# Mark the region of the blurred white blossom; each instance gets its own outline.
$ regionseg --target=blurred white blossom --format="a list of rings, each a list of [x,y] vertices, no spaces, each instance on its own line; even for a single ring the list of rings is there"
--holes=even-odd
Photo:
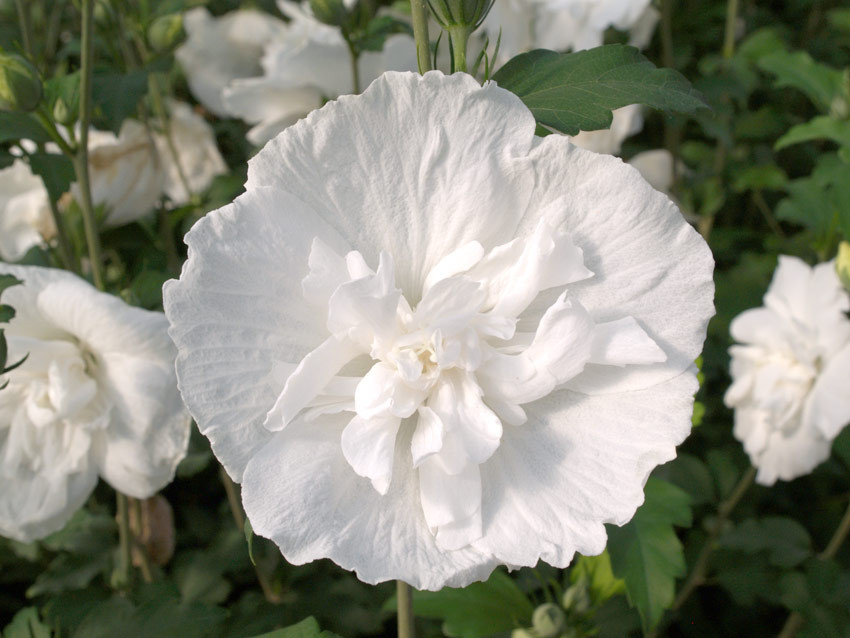
[[[355,92],[351,66],[351,55],[339,29],[324,24],[315,19],[308,9],[296,3],[280,0],[279,7],[291,19],[281,35],[269,43],[262,58],[263,76],[235,80],[224,90],[224,103],[229,113],[254,125],[247,136],[252,143],[261,146],[284,129],[322,105],[324,101]],[[360,89],[364,88],[383,72],[389,70],[415,70],[417,65],[414,40],[408,35],[396,34],[388,38],[381,52],[363,52],[358,59]]]
[[[164,172],[164,192],[175,205],[182,205],[188,202],[193,194],[201,193],[210,185],[215,177],[227,172],[227,166],[218,149],[212,128],[203,118],[192,110],[191,106],[183,102],[171,101],[169,107],[169,120],[171,140],[174,152],[170,148],[162,123],[156,123],[161,131],[154,139]]]
[[[9,261],[15,261],[21,258],[31,247],[43,244],[55,236],[56,230],[49,208],[48,194],[40,177],[33,175],[27,163],[17,158],[10,167],[0,170],[0,258]]]
[[[583,131],[570,138],[573,144],[594,152],[615,155],[619,154],[624,140],[641,131],[643,124],[642,107],[638,104],[633,104],[614,110],[612,122],[609,128],[595,131]]]
[[[468,75],[385,73],[360,96],[343,96],[285,130],[250,161],[246,194],[200,220],[188,235],[189,257],[179,280],[166,283],[164,296],[183,397],[228,473],[242,484],[242,500],[255,532],[273,539],[294,565],[327,557],[371,583],[399,578],[422,590],[463,585],[486,577],[497,564],[534,565],[540,559],[563,568],[576,552],[599,554],[607,544],[604,523],[624,524],[643,500],[643,486],[652,468],[672,458],[691,428],[695,367],[713,308],[712,259],[706,244],[683,220],[675,206],[618,159],[576,148],[564,136],[534,137],[535,118],[516,96],[492,84],[482,87]]]
[[[167,323],[163,314],[131,307],[115,297],[98,291],[82,279],[62,270],[0,264],[0,272],[14,275],[25,283],[5,290],[2,301],[13,306],[17,314],[5,329],[10,362],[28,356],[21,366],[0,377],[0,383],[9,383],[0,393],[0,535],[26,542],[43,537],[62,527],[88,497],[100,476],[117,490],[137,498],[147,498],[172,480],[176,466],[185,454],[188,441],[190,418],[180,400],[173,366],[175,351],[166,333]]]
[[[850,298],[841,285],[832,262],[811,267],[796,257],[781,256],[772,281],[764,298],[764,306],[746,311],[734,319],[730,327],[731,336],[740,344],[730,347],[732,384],[725,394],[725,404],[735,409],[734,434],[742,443],[758,473],[756,481],[771,486],[777,479],[790,480],[810,472],[829,456],[832,441],[850,420],[850,322],[846,314],[850,307]]]
[[[233,80],[255,76],[261,73],[260,61],[265,45],[285,32],[286,24],[267,13],[248,9],[234,11],[215,18],[203,7],[196,7],[186,12],[183,17],[187,38],[174,54],[183,68],[190,88],[196,99],[215,115],[226,118],[230,115],[223,101],[223,91]]]

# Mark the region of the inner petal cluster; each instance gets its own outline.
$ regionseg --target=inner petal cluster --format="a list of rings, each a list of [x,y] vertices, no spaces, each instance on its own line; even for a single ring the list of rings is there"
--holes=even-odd
[[[581,373],[587,364],[618,366],[662,362],[667,356],[632,317],[597,323],[585,308],[565,290],[540,317],[535,333],[517,331],[518,320],[541,291],[565,286],[594,276],[583,264],[582,251],[562,232],[542,221],[531,235],[487,250],[474,240],[442,258],[426,276],[418,303],[412,304],[395,285],[393,256],[383,251],[374,271],[357,250],[341,256],[316,237],[309,258],[309,272],[302,283],[305,299],[326,311],[327,339],[307,355],[293,369],[264,424],[271,430],[280,430],[295,418],[313,419],[322,414],[349,412],[354,414],[341,435],[342,452],[356,474],[368,478],[379,493],[386,494],[392,481],[397,434],[407,418],[411,422],[410,459],[419,476],[420,498],[424,518],[441,546],[452,550],[469,544],[482,536],[480,465],[490,459],[500,444],[504,425],[520,426],[528,419],[522,406],[543,397]],[[342,374],[365,358],[368,370],[360,376]]]

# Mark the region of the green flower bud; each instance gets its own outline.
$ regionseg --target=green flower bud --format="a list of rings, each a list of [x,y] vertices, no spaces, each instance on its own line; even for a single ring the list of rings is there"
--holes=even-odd
[[[580,580],[567,589],[563,594],[562,603],[563,607],[578,614],[584,614],[590,609],[591,603],[590,597],[587,586],[586,581]]]
[[[155,18],[148,27],[147,34],[148,40],[155,51],[159,52],[168,51],[184,39],[185,33],[183,29],[183,20],[181,14],[168,14]]]
[[[333,26],[341,26],[346,23],[348,16],[348,12],[342,0],[309,0],[310,7],[316,19],[326,24]]]
[[[452,27],[463,27],[468,28],[470,32],[480,26],[492,7],[494,0],[429,0],[431,11],[434,17],[441,26],[447,30]]]
[[[839,279],[845,288],[850,292],[850,243],[847,241],[841,241],[839,245],[836,261],[836,269]]]
[[[559,635],[566,627],[566,617],[563,610],[559,606],[552,603],[545,603],[534,610],[532,618],[533,630],[540,638],[554,638]]]
[[[7,111],[33,111],[38,105],[42,97],[43,91],[42,83],[36,69],[28,60],[16,54],[0,53],[0,110]]]

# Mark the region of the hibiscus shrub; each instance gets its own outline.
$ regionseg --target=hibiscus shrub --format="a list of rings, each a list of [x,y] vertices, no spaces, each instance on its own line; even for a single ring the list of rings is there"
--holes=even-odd
[[[847,636],[850,629],[850,263],[850,11],[837,0],[784,3],[647,0],[207,0],[37,0],[0,3],[0,622],[3,638],[117,636],[198,637],[430,636],[544,638],[595,636]]]

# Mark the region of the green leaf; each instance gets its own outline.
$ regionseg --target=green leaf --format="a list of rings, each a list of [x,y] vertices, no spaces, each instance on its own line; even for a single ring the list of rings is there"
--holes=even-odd
[[[685,491],[690,496],[692,505],[699,505],[716,501],[716,494],[712,477],[708,468],[701,460],[692,455],[680,452],[675,459],[661,466],[655,471],[654,476],[673,484]]]
[[[630,604],[638,609],[645,634],[657,625],[664,611],[673,604],[676,578],[685,575],[686,567],[682,546],[672,526],[687,526],[691,524],[690,498],[687,493],[668,483],[651,477],[645,487],[645,502],[637,511],[633,519],[622,527],[608,526],[608,549],[614,574],[625,581],[627,596]]]
[[[735,178],[733,184],[733,190],[740,193],[749,190],[762,190],[766,189],[775,190],[780,190],[784,188],[788,180],[787,174],[780,168],[773,164],[746,166]]]
[[[48,142],[52,139],[48,133],[32,114],[15,112],[0,111],[0,142],[15,141],[23,139],[28,139],[38,143]]]
[[[828,111],[834,96],[841,90],[842,80],[842,72],[817,62],[807,53],[802,51],[792,52],[778,51],[760,58],[758,62],[759,68],[775,75],[777,79],[776,87],[791,87],[802,91],[821,111]]]
[[[34,607],[28,607],[22,609],[15,614],[10,624],[6,626],[2,633],[3,638],[51,638],[52,634],[49,627],[42,622],[39,616],[38,610]]]
[[[46,188],[52,201],[57,202],[63,194],[69,190],[71,184],[76,178],[72,162],[66,155],[47,153],[37,153],[30,156],[30,166],[33,173],[42,177]]]
[[[254,636],[253,638],[338,638],[336,634],[328,631],[322,631],[317,620],[313,616],[309,616],[300,622],[285,628],[278,629],[261,635]]]
[[[718,542],[720,546],[749,553],[766,552],[770,564],[778,567],[789,568],[799,564],[812,555],[811,539],[805,528],[795,520],[785,517],[766,517],[759,519],[747,519],[731,531],[721,537]]]
[[[100,115],[98,123],[117,135],[124,120],[133,114],[141,98],[146,94],[148,85],[147,72],[142,69],[128,73],[115,73],[111,72],[95,74],[92,87],[93,102]]]
[[[794,126],[775,142],[774,149],[779,150],[792,145],[813,140],[828,139],[840,145],[850,145],[850,121],[839,120],[828,116],[820,115],[807,122]]]
[[[583,579],[587,581],[594,603],[599,604],[618,594],[625,592],[625,584],[623,580],[615,577],[612,570],[610,557],[607,551],[595,556],[579,556],[570,572],[570,582],[575,583]]]
[[[14,308],[8,305],[4,305],[0,304],[0,323],[7,323],[13,319],[15,315],[15,311]]]
[[[502,87],[516,94],[530,109],[539,123],[565,134],[573,135],[582,130],[606,129],[612,122],[612,110],[631,104],[638,103],[666,111],[691,113],[707,106],[702,97],[681,74],[671,69],[658,69],[635,48],[622,45],[608,45],[580,52],[563,54],[540,49],[516,56],[495,73],[492,79]]]
[[[427,618],[443,619],[442,631],[448,637],[473,638],[509,631],[520,626],[530,626],[534,606],[506,573],[496,570],[486,582],[474,583],[461,589],[447,587],[437,592],[413,591],[413,608],[416,615]],[[395,609],[395,600],[391,599],[385,607]]]
[[[13,286],[22,284],[23,282],[12,275],[8,274],[0,274],[0,296],[8,288]]]

